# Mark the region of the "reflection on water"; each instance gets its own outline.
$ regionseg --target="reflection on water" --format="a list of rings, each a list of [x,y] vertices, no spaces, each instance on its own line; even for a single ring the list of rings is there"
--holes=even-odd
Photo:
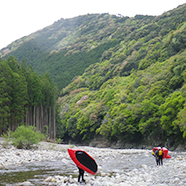
[[[54,170],[34,170],[36,171],[31,171],[17,172],[13,172],[5,173],[0,176],[1,184],[8,184],[6,183],[12,184],[26,181],[27,180],[33,179],[31,180],[37,179],[41,179],[41,174],[46,176],[48,171],[52,171]]]
[[[60,160],[56,160],[58,161],[51,161],[37,162],[23,165],[19,166],[12,166],[8,167],[8,170],[4,169],[1,169],[0,172],[0,181],[1,179],[0,185],[5,185],[9,184],[10,185],[14,185],[15,183],[19,183],[24,182],[29,180],[31,183],[36,184],[38,185],[42,183],[45,178],[49,176],[60,175],[67,175],[67,176],[75,174],[77,174],[73,171],[75,170],[74,166],[65,164]]]

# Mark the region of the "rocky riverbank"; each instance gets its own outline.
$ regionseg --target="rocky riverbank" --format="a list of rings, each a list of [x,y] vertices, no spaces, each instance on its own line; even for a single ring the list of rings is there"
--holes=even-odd
[[[155,161],[151,154],[151,150],[133,149],[121,149],[99,148],[85,146],[81,146],[77,147],[72,145],[65,145],[42,142],[39,145],[37,150],[26,150],[16,149],[10,145],[5,148],[1,140],[0,139],[0,165],[1,169],[8,169],[10,165],[20,166],[27,163],[37,162],[49,160],[54,161],[54,165],[57,160],[62,161],[64,168],[64,175],[58,175],[58,174],[44,178],[41,185],[62,185],[66,186],[68,185],[72,186],[81,185],[77,181],[77,176],[78,172],[76,166],[73,167],[73,163],[68,154],[67,149],[70,148],[76,148],[83,149],[89,153],[96,161],[98,165],[98,173],[93,176],[89,174],[85,173],[86,184],[82,183],[82,185],[93,186],[109,186],[114,185],[119,186],[148,185],[146,186],[154,185],[163,186],[170,185],[168,186],[179,185],[186,185],[186,152],[169,152],[172,157],[173,158],[165,160],[163,166],[156,166]],[[29,180],[25,180],[25,182],[19,183],[16,185],[36,185]],[[69,169],[67,168],[69,167],[73,170],[71,174],[66,174],[65,169]]]

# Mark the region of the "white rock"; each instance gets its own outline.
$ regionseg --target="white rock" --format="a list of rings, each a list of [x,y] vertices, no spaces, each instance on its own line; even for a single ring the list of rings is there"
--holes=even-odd
[[[101,186],[102,185],[99,181],[95,181],[93,184],[93,186]]]
[[[51,182],[53,178],[50,176],[48,177],[43,181],[46,182]]]
[[[24,181],[26,182],[23,182],[17,185],[27,186],[26,185],[30,186],[34,185],[30,182],[28,181]]]

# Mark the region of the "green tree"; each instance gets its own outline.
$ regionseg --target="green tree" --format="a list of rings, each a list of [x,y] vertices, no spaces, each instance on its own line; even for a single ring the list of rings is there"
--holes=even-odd
[[[177,118],[173,123],[174,126],[178,126],[180,129],[180,130],[183,134],[183,138],[185,138],[186,136],[186,116],[185,118],[186,114],[186,104],[184,104],[184,108],[181,110],[180,111],[177,116]]]
[[[30,65],[27,70],[27,74],[26,78],[27,82],[28,99],[29,102],[27,103],[31,106],[41,104],[42,97],[41,88],[42,87],[41,84],[41,79],[36,72],[35,73]]]
[[[8,140],[6,141],[12,141],[12,144],[18,148],[19,149],[30,149],[32,148],[34,144],[38,144],[39,142],[45,138],[45,136],[38,131],[37,131],[35,127],[31,126],[27,126],[23,125],[21,126],[19,126],[14,132],[12,131],[8,131],[8,134],[3,136]]]
[[[10,111],[11,99],[11,95],[12,87],[11,86],[13,74],[12,70],[11,70],[6,61],[2,61],[1,63],[0,61],[0,133],[5,132],[8,127],[10,116]]]
[[[161,124],[163,128],[166,132],[168,136],[177,134],[181,134],[179,132],[179,130],[175,124],[174,123],[175,119],[176,120],[177,115],[183,108],[183,107],[185,100],[181,95],[182,94],[178,91],[173,93],[172,94],[172,95],[165,100],[165,103],[160,106],[160,112],[162,116],[161,117]]]
[[[10,124],[13,128],[14,131],[15,129],[19,124],[23,122],[23,118],[25,118],[25,106],[27,105],[28,99],[27,87],[27,83],[24,76],[20,75],[17,73],[13,73],[13,77],[11,84],[12,90],[10,94],[11,98],[11,102],[10,109],[11,119]]]

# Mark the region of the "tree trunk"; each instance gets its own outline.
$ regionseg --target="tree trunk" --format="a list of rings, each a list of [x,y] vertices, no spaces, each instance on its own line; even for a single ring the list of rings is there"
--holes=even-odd
[[[41,116],[39,117],[41,117],[40,121],[41,129],[40,128],[41,132],[44,132],[43,123],[43,105],[41,105]]]
[[[26,110],[26,124],[28,124],[28,110]]]
[[[36,116],[36,106],[34,104],[33,111],[33,121],[32,126],[35,126],[36,128],[36,118],[35,120]]]
[[[56,116],[55,109],[55,105],[54,103],[53,110],[53,127],[54,125],[53,130],[53,134],[54,132],[53,138],[55,141],[56,137],[56,119],[55,114]]]
[[[40,112],[39,114],[40,110],[38,105],[36,108],[37,112],[36,110],[36,123],[37,123],[36,127],[38,131],[40,130],[39,123],[39,118]]]
[[[51,107],[49,107],[49,133],[51,139],[52,137],[52,131],[51,118]]]

